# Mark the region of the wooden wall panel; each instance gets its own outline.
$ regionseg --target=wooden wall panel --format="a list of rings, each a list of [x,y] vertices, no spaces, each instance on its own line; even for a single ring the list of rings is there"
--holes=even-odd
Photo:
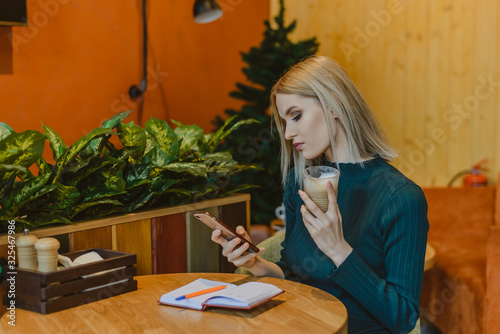
[[[98,228],[89,230],[72,233],[69,233],[69,251],[71,252],[93,248],[112,249],[112,244],[111,225],[106,227]]]
[[[444,186],[457,172],[470,167],[484,157],[489,159],[487,175],[492,185],[497,183],[497,174],[500,169],[500,108],[500,26],[500,4],[495,0],[422,0],[418,1],[406,0],[367,1],[363,0],[286,0],[286,22],[297,19],[297,27],[291,39],[298,40],[316,36],[321,44],[319,54],[333,57],[344,67],[368,101],[389,133],[401,156],[393,164],[422,186]],[[278,0],[272,0],[270,7],[271,18],[278,12]]]
[[[151,227],[151,220],[148,219],[122,224],[112,226],[112,231],[114,228],[113,243],[113,249],[115,250],[133,253],[137,254],[137,275],[143,275],[152,274]]]
[[[235,230],[238,225],[244,226],[248,233],[249,229],[249,219],[247,219],[247,203],[241,202],[242,203],[237,203],[223,206],[219,207],[219,218],[225,223],[229,226]],[[230,273],[236,271],[236,266],[226,260],[228,259],[222,255],[222,252],[220,252],[220,264],[219,271],[221,272]]]
[[[179,213],[152,219],[152,270],[153,274],[177,273],[183,272],[187,272],[187,264],[186,231],[186,213]]]
[[[186,234],[187,256],[187,272],[218,272],[220,264],[220,246],[213,242],[211,239],[212,230],[207,226],[194,217],[193,213],[196,212],[206,211],[218,218],[221,216],[219,216],[218,207],[210,207],[186,213]]]

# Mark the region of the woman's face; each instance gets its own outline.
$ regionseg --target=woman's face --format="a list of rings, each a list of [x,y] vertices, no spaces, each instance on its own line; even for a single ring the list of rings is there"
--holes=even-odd
[[[292,141],[295,148],[300,151],[305,159],[310,160],[319,157],[324,152],[328,160],[333,161],[333,156],[330,144],[330,140],[324,112],[318,99],[314,97],[310,97],[294,94],[276,94],[276,103],[280,117],[285,120],[286,125],[285,138]],[[333,137],[335,138],[337,128],[333,125]],[[327,121],[333,121],[332,117]]]

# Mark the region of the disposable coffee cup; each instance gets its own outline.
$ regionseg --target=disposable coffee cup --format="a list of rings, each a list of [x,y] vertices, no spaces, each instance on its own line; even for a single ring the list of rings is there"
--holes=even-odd
[[[338,192],[338,184],[340,173],[336,168],[325,166],[314,166],[303,169],[303,186],[304,190],[314,203],[325,213],[328,209],[328,203],[327,185],[330,181],[336,196]]]

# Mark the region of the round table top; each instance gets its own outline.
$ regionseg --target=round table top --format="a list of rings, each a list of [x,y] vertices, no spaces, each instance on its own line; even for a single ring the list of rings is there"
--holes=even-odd
[[[347,311],[343,304],[333,295],[308,285],[282,279],[234,274],[202,273],[182,273],[178,274],[146,275],[134,277],[138,282],[138,290],[51,314],[43,315],[34,312],[16,309],[16,327],[10,326],[7,314],[3,315],[0,321],[0,332],[5,333],[109,333],[218,333],[279,333],[285,330],[289,333],[347,333]],[[251,310],[243,310],[216,308],[208,308],[204,311],[199,311],[157,304],[161,295],[197,279],[202,278],[238,284],[250,281],[256,281],[274,284],[286,292]]]

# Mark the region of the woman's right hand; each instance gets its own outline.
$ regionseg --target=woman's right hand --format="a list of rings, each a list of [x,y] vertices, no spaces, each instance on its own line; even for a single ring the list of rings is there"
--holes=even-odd
[[[221,236],[221,230],[217,229],[212,232],[211,239],[215,242],[219,244],[224,248],[222,252],[223,256],[227,257],[228,261],[232,263],[238,267],[242,267],[248,269],[254,265],[256,260],[256,256],[262,253],[262,251],[265,249],[261,247],[259,253],[252,253],[242,254],[249,248],[249,244],[246,242],[240,247],[236,247],[243,241],[239,238],[235,238],[230,241]],[[235,231],[244,238],[251,241],[250,237],[242,226],[238,226]]]

